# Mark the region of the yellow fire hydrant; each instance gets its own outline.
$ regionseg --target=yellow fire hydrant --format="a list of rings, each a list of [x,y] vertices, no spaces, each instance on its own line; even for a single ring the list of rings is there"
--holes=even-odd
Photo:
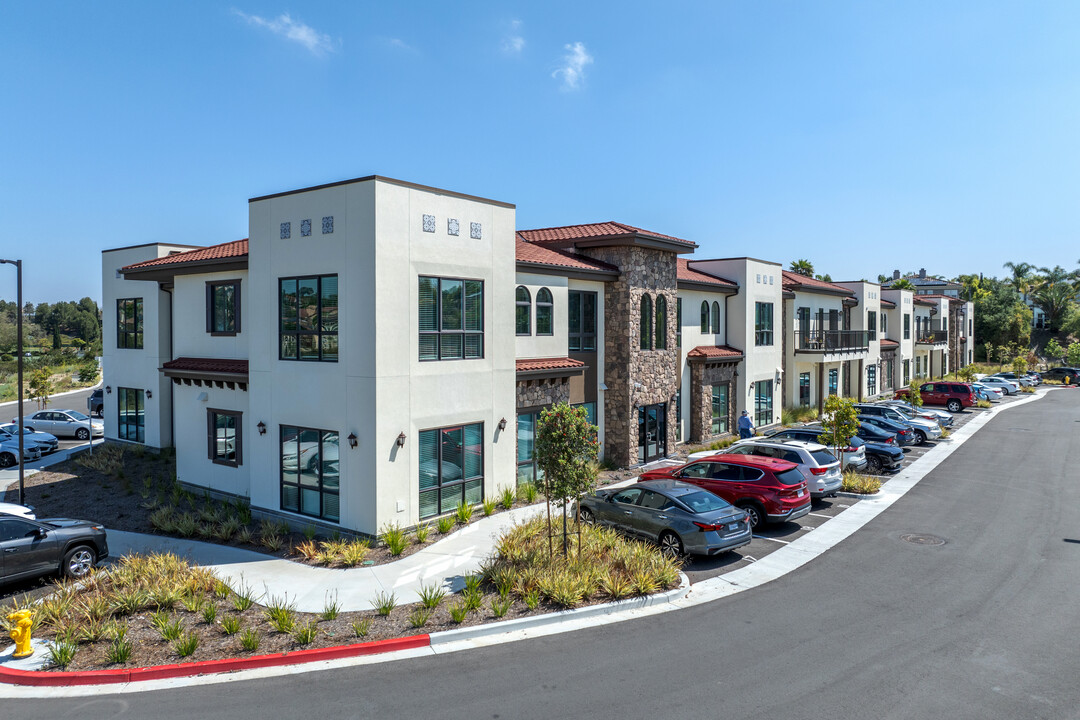
[[[31,646],[32,614],[30,610],[21,610],[8,615],[7,618],[12,624],[9,634],[16,646],[13,658],[23,658],[32,655],[34,651]]]

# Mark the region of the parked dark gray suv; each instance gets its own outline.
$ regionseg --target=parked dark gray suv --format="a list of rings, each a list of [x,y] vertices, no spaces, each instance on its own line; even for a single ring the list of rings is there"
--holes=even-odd
[[[59,573],[74,578],[81,578],[88,574],[98,561],[109,556],[105,528],[86,520],[55,518],[36,520],[0,513],[0,583]]]

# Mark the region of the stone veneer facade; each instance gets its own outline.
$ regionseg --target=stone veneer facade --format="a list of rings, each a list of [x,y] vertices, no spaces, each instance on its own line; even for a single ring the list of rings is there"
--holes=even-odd
[[[701,442],[712,437],[711,427],[712,413],[712,397],[711,386],[728,384],[728,406],[727,410],[728,432],[720,435],[733,433],[735,429],[736,389],[737,368],[739,361],[728,362],[693,360],[690,367],[691,375],[690,442]]]
[[[562,402],[570,403],[570,385],[567,377],[542,379],[520,380],[516,382],[516,406],[518,410],[546,407]]]
[[[637,413],[640,406],[666,403],[666,450],[669,454],[675,447],[675,398],[678,386],[678,350],[676,346],[677,272],[676,254],[668,251],[630,246],[608,247],[578,248],[577,252],[621,268],[618,280],[605,284],[604,312],[605,320],[605,437],[604,458],[618,466],[627,467],[638,463],[638,443]],[[658,294],[666,299],[666,350],[640,350],[641,299],[646,292],[652,298],[655,336],[655,305]]]

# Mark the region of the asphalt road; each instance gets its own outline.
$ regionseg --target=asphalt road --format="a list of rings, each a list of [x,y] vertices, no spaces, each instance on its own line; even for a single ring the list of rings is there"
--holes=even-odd
[[[1080,392],[1063,390],[999,416],[959,449],[894,506],[822,557],[773,583],[707,605],[579,632],[414,660],[187,689],[83,699],[4,701],[5,713],[13,718],[349,718],[822,718],[836,719],[941,718],[1080,718],[1078,577],[1080,564]],[[945,541],[941,545],[914,544],[900,539],[907,534],[933,535]]]

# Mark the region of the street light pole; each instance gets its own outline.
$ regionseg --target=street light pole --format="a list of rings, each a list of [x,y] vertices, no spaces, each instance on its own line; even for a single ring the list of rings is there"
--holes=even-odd
[[[22,260],[0,260],[0,264],[12,264],[16,266],[17,274],[17,349],[18,357],[17,361],[18,411],[18,461],[19,487],[18,504],[25,505],[24,496],[25,480],[24,463],[23,392],[23,369],[24,365],[23,338],[22,270]]]

